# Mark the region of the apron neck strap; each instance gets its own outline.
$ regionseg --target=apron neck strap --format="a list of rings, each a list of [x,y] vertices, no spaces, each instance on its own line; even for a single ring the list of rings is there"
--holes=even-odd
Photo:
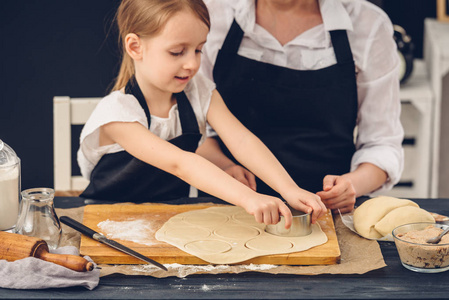
[[[150,128],[151,121],[151,117],[149,109],[144,96],[135,78],[135,76],[132,76],[128,82],[125,88],[125,94],[130,94],[134,96],[138,101],[140,105],[143,109],[147,118],[148,122],[148,128]]]
[[[336,54],[337,63],[341,64],[342,63],[352,62],[353,61],[353,57],[348,38],[346,30],[335,30],[329,32],[331,37],[332,43],[334,50],[335,56]]]
[[[237,53],[241,43],[244,33],[240,26],[238,24],[235,19],[234,19],[232,24],[230,30],[229,30],[224,42],[222,48],[225,52],[233,53]]]
[[[178,110],[182,128],[183,130],[183,134],[188,133],[195,133],[199,134],[200,133],[198,124],[196,116],[190,103],[184,91],[175,94],[176,100],[177,98]]]

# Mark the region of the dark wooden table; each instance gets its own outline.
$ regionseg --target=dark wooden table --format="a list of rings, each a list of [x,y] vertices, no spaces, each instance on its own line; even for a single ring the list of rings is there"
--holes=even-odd
[[[159,279],[147,276],[127,276],[118,274],[101,277],[99,286],[91,291],[81,287],[58,289],[34,290],[18,290],[0,289],[0,298],[17,299],[169,299],[294,299],[359,299],[363,298],[378,299],[449,299],[449,272],[430,274],[415,273],[404,268],[401,264],[394,243],[390,242],[381,242],[380,246],[387,266],[381,269],[372,271],[362,275],[319,275],[315,276],[295,275],[276,275],[253,272],[238,274],[194,275],[183,278],[172,277]],[[449,216],[449,199],[414,199],[423,209]],[[82,198],[56,198],[55,207],[64,208],[82,206],[86,204]],[[181,199],[175,202],[179,204],[191,203],[192,199]],[[203,198],[196,202],[210,202],[211,198]],[[365,199],[358,199],[360,203]]]

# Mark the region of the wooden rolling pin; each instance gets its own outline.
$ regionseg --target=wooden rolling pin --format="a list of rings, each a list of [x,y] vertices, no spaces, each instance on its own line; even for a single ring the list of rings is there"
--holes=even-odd
[[[13,261],[29,257],[34,257],[63,266],[72,270],[80,272],[90,271],[94,269],[94,264],[88,261],[81,256],[60,254],[54,254],[50,253],[47,243],[43,240],[38,238],[26,236],[18,234],[4,232],[0,231],[0,259],[4,259],[8,261]]]

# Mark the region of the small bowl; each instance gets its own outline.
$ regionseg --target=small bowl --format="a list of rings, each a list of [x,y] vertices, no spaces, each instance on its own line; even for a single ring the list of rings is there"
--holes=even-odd
[[[449,243],[439,244],[431,244],[424,242],[430,238],[436,236],[435,234],[426,235],[424,230],[430,230],[434,227],[442,229],[447,229],[448,225],[429,223],[411,223],[396,227],[392,232],[397,249],[403,266],[408,269],[416,272],[427,273],[437,273],[449,270]],[[420,235],[424,234],[425,236],[424,241],[413,242],[409,239],[408,235],[415,233],[415,232]]]
[[[291,209],[293,217],[292,220],[292,226],[288,229],[285,228],[285,218],[282,216],[280,217],[280,221],[276,224],[267,225],[265,229],[266,232],[274,235],[280,236],[291,237],[296,237],[309,235],[312,231],[311,224],[311,215],[297,210]]]

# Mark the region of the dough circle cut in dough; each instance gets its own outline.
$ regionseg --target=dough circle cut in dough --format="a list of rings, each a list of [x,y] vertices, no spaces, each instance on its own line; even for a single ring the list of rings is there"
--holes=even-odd
[[[254,216],[249,214],[245,211],[242,211],[232,215],[232,218],[237,221],[243,223],[247,224],[251,224],[259,226],[261,225],[256,221],[255,220]]]
[[[261,232],[255,228],[246,226],[240,226],[236,225],[236,226],[231,225],[231,226],[222,227],[214,231],[214,234],[221,237],[233,239],[249,239],[258,236]]]
[[[228,243],[222,241],[216,240],[198,240],[200,241],[195,241],[188,243],[183,246],[188,250],[193,251],[200,254],[217,254],[226,252],[232,249],[232,246]]]
[[[202,211],[196,211],[192,213],[185,216],[184,219],[185,222],[193,225],[202,226],[214,226],[222,224],[228,221],[229,218],[226,215],[214,213],[206,213]]]
[[[204,239],[210,236],[211,232],[203,228],[197,227],[184,226],[180,228],[173,228],[166,231],[165,230],[165,235],[168,236],[175,238],[184,238],[185,236],[189,236],[193,239]]]

